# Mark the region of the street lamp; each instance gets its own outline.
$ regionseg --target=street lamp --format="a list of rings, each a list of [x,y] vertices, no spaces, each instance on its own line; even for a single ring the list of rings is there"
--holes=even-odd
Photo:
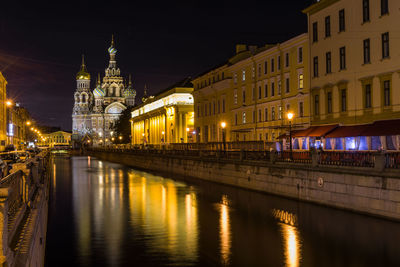
[[[292,120],[294,116],[295,115],[291,112],[289,112],[288,114],[287,112],[287,117],[289,121],[289,136],[290,152],[290,159],[293,160],[292,153],[292,141],[291,128]]]
[[[163,131],[161,132],[162,136],[161,142],[164,143],[165,143],[164,134],[165,136],[165,131]]]
[[[226,139],[225,134],[226,122],[222,121],[224,122],[221,122],[222,131],[222,135],[223,143],[224,153],[226,150]]]
[[[143,143],[143,147],[145,143],[145,133],[142,133]]]

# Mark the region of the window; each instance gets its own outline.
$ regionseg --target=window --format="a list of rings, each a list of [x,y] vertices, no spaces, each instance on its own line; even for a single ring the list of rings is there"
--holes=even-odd
[[[220,107],[220,100],[218,100],[218,114],[219,114],[221,110]]]
[[[257,111],[253,110],[253,114],[252,119],[253,123],[256,122],[256,112]]]
[[[237,81],[237,73],[234,73],[234,82],[236,85]]]
[[[282,118],[282,106],[279,106],[278,109],[278,119],[281,120]]]
[[[243,105],[244,103],[245,105],[246,99],[246,93],[245,89],[243,89],[242,94]]]
[[[258,111],[259,120],[257,121],[261,122],[262,120],[262,113],[260,108]]]
[[[271,97],[274,96],[275,91],[274,88],[275,90],[274,82],[272,82],[271,85]]]
[[[342,89],[341,92],[341,111],[344,112],[347,110],[347,98],[346,89]]]
[[[282,57],[278,56],[277,61],[277,70],[280,70],[281,66],[281,58]]]
[[[328,92],[327,95],[327,112],[328,114],[332,113],[332,92]]]
[[[265,133],[265,140],[268,141],[268,133]]]
[[[346,56],[345,47],[341,47],[340,50],[340,70],[342,70],[346,69]]]
[[[345,10],[343,9],[339,11],[339,32],[345,31]]]
[[[390,104],[390,80],[386,80],[383,82],[384,88],[384,106],[390,106],[391,102]]]
[[[319,95],[315,95],[314,98],[314,115],[319,115]]]
[[[304,48],[300,47],[298,49],[298,62],[301,63],[303,62],[303,49]]]
[[[289,53],[286,53],[285,58],[285,67],[289,67]]]
[[[384,15],[389,13],[388,2],[388,0],[381,0],[381,15]]]
[[[304,106],[303,102],[299,102],[299,117],[303,117],[304,115]]]
[[[236,112],[235,115],[235,125],[238,125],[238,117]]]
[[[266,60],[264,63],[264,74],[267,74],[268,70],[268,63]]]
[[[225,113],[225,99],[222,99],[222,112]]]
[[[256,90],[254,86],[252,89],[252,100],[254,101],[256,97]]]
[[[365,87],[365,108],[371,108],[372,106],[372,99],[371,88],[371,84],[366,84]]]
[[[315,22],[312,24],[313,32],[313,42],[317,42],[318,40],[318,26],[317,22]]]
[[[278,84],[278,95],[281,95],[281,82],[279,79]]]
[[[389,56],[389,33],[387,32],[382,34],[382,58],[388,58]]]
[[[274,121],[275,119],[275,107],[272,107],[271,110],[271,120]]]
[[[234,93],[234,104],[237,104],[238,102],[237,88],[236,90],[235,88]]]
[[[244,70],[242,70],[242,81],[245,81],[246,79],[246,71]]]
[[[214,116],[216,112],[216,104],[214,100],[213,102],[213,112]]]
[[[258,76],[261,76],[261,72],[262,74],[261,69],[261,64],[258,64]]]
[[[245,124],[246,122],[246,112],[243,112],[242,115],[242,123]]]
[[[304,76],[303,74],[299,74],[298,78],[299,80],[298,85],[299,83],[298,87],[299,85],[299,89],[303,89],[304,87]]]
[[[268,97],[268,85],[266,82],[264,89],[264,97]]]
[[[365,39],[363,42],[364,61],[364,64],[366,64],[370,63],[370,39]]]
[[[325,17],[325,36],[326,38],[331,36],[331,34],[330,27],[331,29],[330,22],[330,16],[326,16],[328,17]]]
[[[265,115],[264,120],[267,121],[268,121],[268,108],[265,108],[265,112],[264,110]]]
[[[363,0],[363,21],[364,23],[369,21],[370,20],[370,16],[369,12],[370,14],[369,7],[369,0]]]
[[[290,83],[289,78],[286,78],[286,93],[289,93],[290,91]]]
[[[274,72],[275,67],[274,64],[274,59],[271,59],[271,72]]]
[[[313,75],[314,77],[318,77],[318,56],[317,56],[313,58]]]
[[[327,52],[326,55],[326,72],[327,74],[331,73],[331,52]]]
[[[287,104],[286,107],[286,112],[289,112],[290,110],[290,104]]]
[[[261,86],[259,86],[258,91],[258,99],[261,99],[262,97],[262,91]]]

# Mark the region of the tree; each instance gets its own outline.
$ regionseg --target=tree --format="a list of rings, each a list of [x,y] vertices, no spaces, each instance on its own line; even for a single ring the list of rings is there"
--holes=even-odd
[[[115,138],[116,136],[114,143],[130,143],[131,127],[130,121],[131,117],[131,109],[127,107],[121,114],[118,120],[114,122],[113,129],[114,133],[115,131]],[[119,139],[121,135],[122,139]]]

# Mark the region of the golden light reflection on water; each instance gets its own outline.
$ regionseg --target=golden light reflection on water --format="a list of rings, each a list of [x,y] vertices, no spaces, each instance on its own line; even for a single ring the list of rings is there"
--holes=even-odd
[[[297,217],[295,214],[282,210],[273,209],[272,213],[275,218],[280,221],[278,224],[281,228],[281,232],[284,243],[284,253],[286,266],[291,267],[296,267],[300,266],[301,258],[301,241],[297,226]]]
[[[222,196],[221,204],[219,205],[220,217],[220,247],[221,261],[223,265],[229,264],[231,252],[231,236],[229,208],[228,203],[228,199],[226,195]]]
[[[163,179],[147,174],[143,177],[139,172],[128,171],[129,204],[130,224],[133,229],[141,229],[144,235],[149,237],[146,241],[151,248],[157,251],[163,251],[176,261],[192,261],[198,257],[198,220],[197,201],[194,193],[190,192],[182,193],[177,190],[177,185],[174,181],[167,179]]]

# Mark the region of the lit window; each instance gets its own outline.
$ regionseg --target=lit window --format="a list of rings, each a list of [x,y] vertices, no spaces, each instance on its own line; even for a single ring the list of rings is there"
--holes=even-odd
[[[299,74],[299,89],[303,89],[304,87],[304,75],[303,74]]]
[[[242,123],[245,124],[246,122],[246,112],[243,112],[242,115]]]

